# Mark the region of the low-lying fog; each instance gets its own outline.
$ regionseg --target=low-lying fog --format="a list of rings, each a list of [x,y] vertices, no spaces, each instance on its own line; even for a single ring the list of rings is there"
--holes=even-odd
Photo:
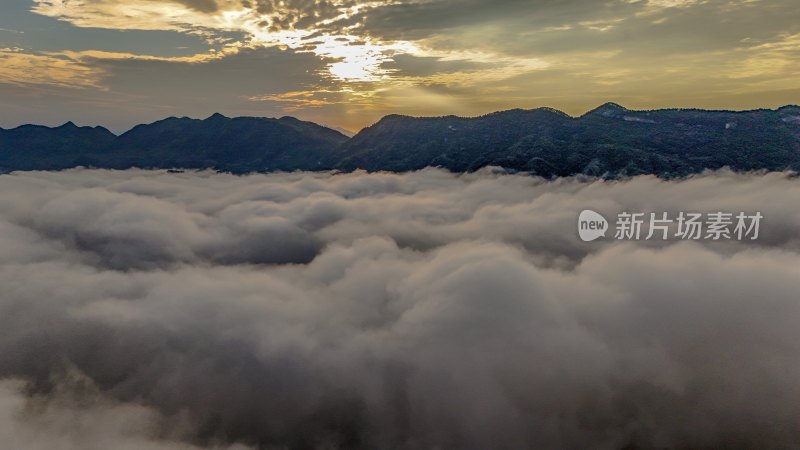
[[[737,175],[721,171],[674,182],[645,177],[616,182],[569,179],[554,181],[487,171],[459,176],[433,169],[409,174],[287,174],[236,176],[221,174],[75,170],[57,173],[20,173],[0,176],[0,441],[6,449],[104,450],[289,448],[308,449],[448,449],[793,448],[800,440],[800,182],[786,173]],[[587,243],[577,238],[577,216],[587,207],[612,218],[619,212],[762,212],[760,236],[757,241],[620,241],[610,238]]]

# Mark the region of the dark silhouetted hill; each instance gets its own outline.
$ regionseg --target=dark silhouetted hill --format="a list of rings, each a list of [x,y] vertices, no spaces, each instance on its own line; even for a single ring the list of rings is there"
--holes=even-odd
[[[244,117],[229,118],[216,114],[204,120],[198,120],[186,118],[170,118],[147,125],[141,125],[120,136],[114,143],[114,160],[108,163],[114,167],[209,168],[234,172],[312,170],[327,166],[332,149],[344,143],[348,138],[337,131],[290,117],[275,119]]]
[[[499,166],[549,177],[579,174],[612,177],[649,173],[669,178],[727,166],[737,170],[800,170],[800,106],[787,106],[776,110],[716,111],[685,109],[633,111],[609,102],[577,118],[553,109],[510,110],[468,119],[454,116],[427,118],[389,115],[350,138],[337,131],[287,116],[279,119],[243,117],[229,118],[216,114],[204,120],[175,117],[136,127],[118,137],[102,127],[78,127],[71,123],[55,128],[28,125],[9,130],[0,130],[0,171],[41,169],[48,170],[82,166],[104,168],[168,168],[211,169],[241,173],[261,171],[324,170],[410,171],[434,165],[456,172],[473,171],[486,166]]]
[[[116,136],[103,127],[77,127],[71,121],[61,126],[53,128],[34,125],[26,125],[7,130],[0,129],[0,171],[15,170],[55,170],[83,165],[92,166],[97,164],[111,148]]]
[[[549,176],[581,174],[614,176],[647,173],[668,176],[682,175],[727,166],[737,170],[767,170],[800,169],[800,107],[791,106],[773,110],[759,110],[743,112],[688,110],[631,111],[610,102],[576,119],[553,109],[512,110],[475,118],[442,117],[438,118],[418,118],[389,115],[374,125],[363,130],[337,150],[337,168],[345,170],[356,169],[402,171],[433,165],[456,171],[469,171],[492,165]]]
[[[255,171],[298,170],[313,170],[319,168],[330,157],[331,151],[349,138],[336,131],[290,117],[277,119],[244,117],[229,118],[216,114],[204,120],[185,118],[170,118],[144,125],[139,125],[118,137],[103,128],[78,128],[70,123],[56,128],[25,126],[10,130],[0,130],[0,170],[60,169],[80,166],[122,169],[134,167],[147,168],[167,168],[212,169],[241,173]]]

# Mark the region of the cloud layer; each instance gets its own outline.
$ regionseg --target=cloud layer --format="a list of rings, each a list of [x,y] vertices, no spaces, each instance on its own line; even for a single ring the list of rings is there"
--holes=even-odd
[[[0,439],[22,449],[193,448],[535,448],[539,449],[698,448],[790,448],[800,436],[799,360],[800,212],[789,207],[800,194],[798,180],[790,175],[712,173],[674,182],[642,177],[617,183],[565,178],[554,182],[487,171],[460,176],[433,170],[404,174],[276,174],[239,177],[207,173],[120,172],[75,170],[57,173],[19,173],[0,177]],[[588,207],[610,216],[620,211],[760,211],[765,217],[758,242],[580,242],[575,229],[577,214]]]

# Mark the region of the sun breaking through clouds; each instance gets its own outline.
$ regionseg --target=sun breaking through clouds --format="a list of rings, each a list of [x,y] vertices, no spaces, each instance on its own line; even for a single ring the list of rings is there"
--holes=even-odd
[[[174,115],[202,116],[218,110],[230,115],[278,115],[289,113],[325,124],[357,129],[388,113],[474,115],[507,108],[549,106],[577,114],[608,100],[639,108],[684,106],[718,108],[773,107],[800,101],[800,91],[795,82],[800,72],[800,11],[793,0],[504,0],[500,1],[462,0],[20,0],[0,5],[0,92],[5,102],[0,122],[4,126],[35,120],[57,123],[68,119],[122,130],[134,123]]]

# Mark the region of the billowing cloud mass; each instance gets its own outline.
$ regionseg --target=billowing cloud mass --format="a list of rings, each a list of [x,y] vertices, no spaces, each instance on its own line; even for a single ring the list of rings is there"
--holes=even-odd
[[[75,170],[56,173],[19,173],[0,176],[0,440],[17,449],[196,449],[297,448],[328,449],[533,448],[537,449],[704,448],[792,448],[800,435],[800,358],[800,300],[800,214],[795,207],[800,187],[794,175],[710,173],[683,180],[664,181],[650,176],[623,181],[564,179],[556,181],[485,171],[459,176],[432,169],[408,174],[342,174],[306,173],[235,176],[222,174]],[[759,240],[742,242],[579,241],[575,219],[587,207],[611,217],[620,211],[760,211],[764,216]]]

